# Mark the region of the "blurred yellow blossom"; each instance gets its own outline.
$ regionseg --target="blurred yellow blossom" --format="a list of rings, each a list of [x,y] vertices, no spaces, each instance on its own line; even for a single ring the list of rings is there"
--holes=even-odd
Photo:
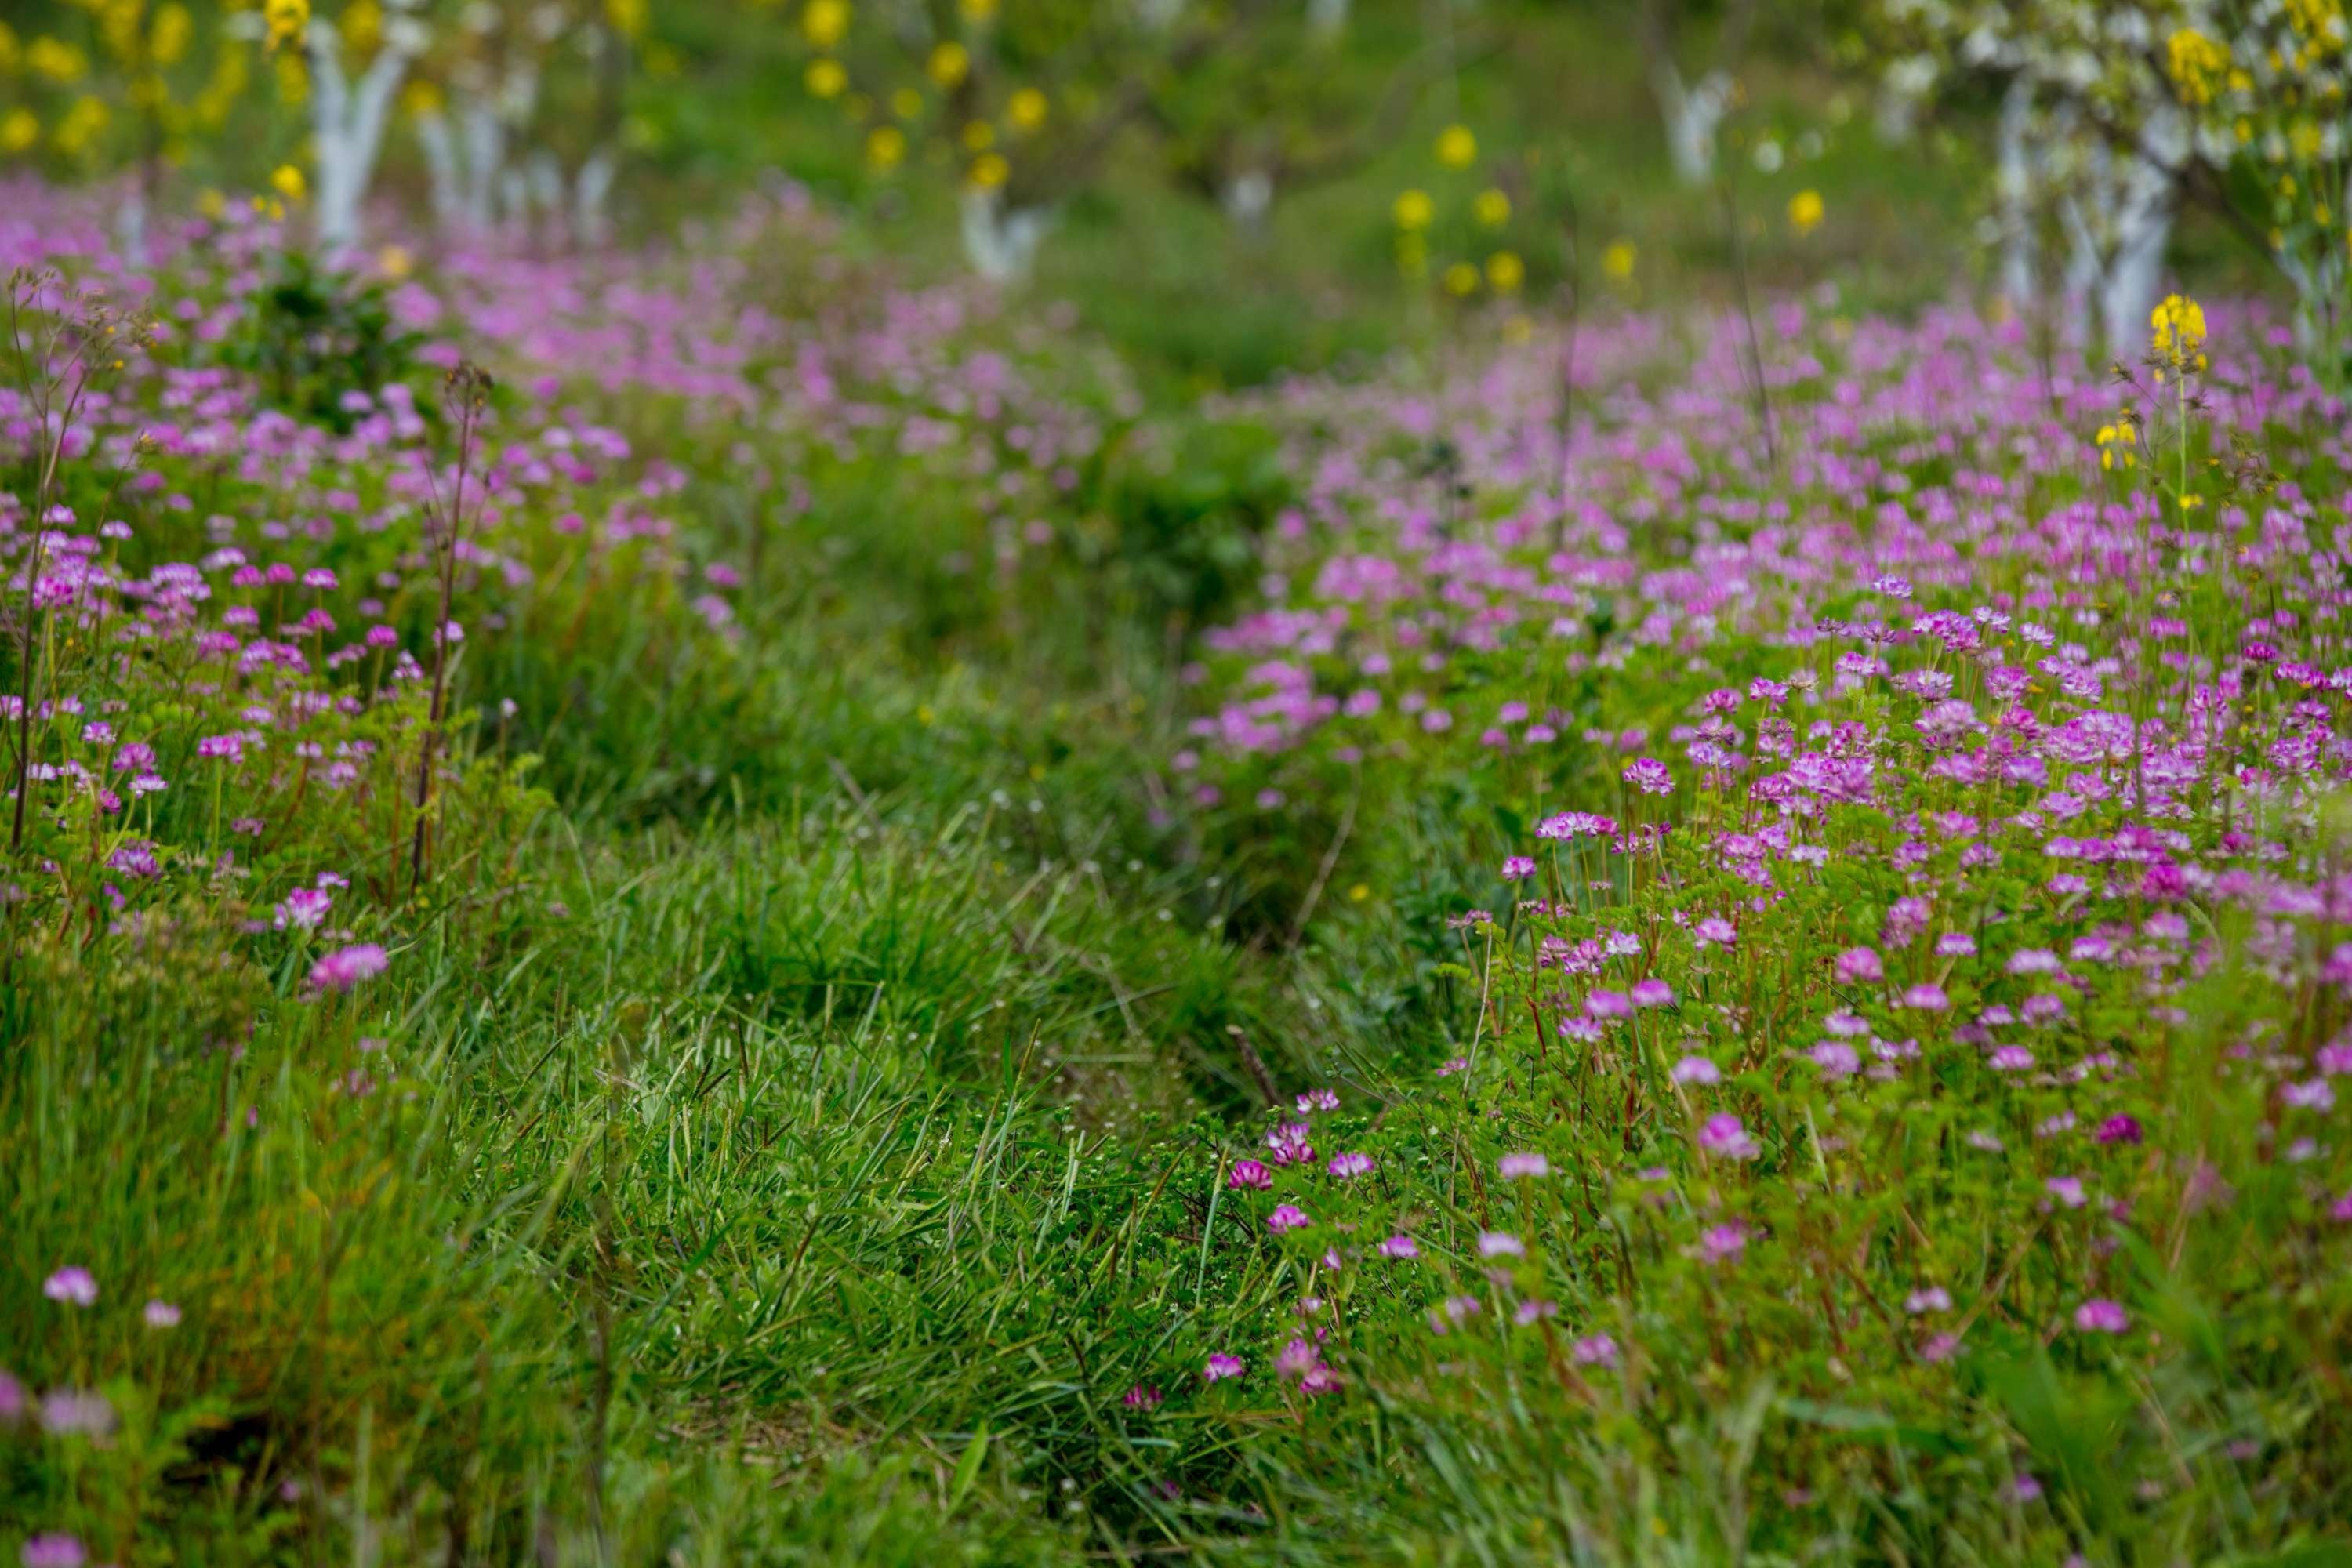
[[[2195,107],[2210,103],[2229,68],[2229,52],[2218,42],[2193,28],[2183,27],[2172,33],[2168,41],[2168,70],[2183,101]]]
[[[1404,191],[1396,197],[1392,206],[1392,214],[1396,226],[1408,231],[1416,231],[1426,227],[1434,216],[1433,204],[1426,193],[1416,188]]]
[[[1497,188],[1488,188],[1474,200],[1473,212],[1477,222],[1487,227],[1498,227],[1508,222],[1512,208],[1508,195]]]
[[[72,45],[45,35],[34,38],[25,48],[24,57],[26,67],[35,74],[62,83],[78,80],[88,72],[88,58],[81,49]]]
[[[965,20],[975,25],[985,24],[993,20],[999,8],[998,0],[960,0],[960,12]]]
[[[955,88],[969,75],[971,64],[970,53],[961,43],[950,40],[938,45],[932,49],[926,65],[926,71],[932,80],[943,89]]]
[[[968,177],[972,186],[983,190],[992,190],[1002,186],[1009,180],[1010,171],[1009,163],[1000,154],[988,152],[972,162]]]
[[[1798,193],[1790,199],[1787,208],[1788,220],[1792,230],[1800,238],[1809,234],[1822,219],[1825,209],[1823,200],[1818,191],[1810,188]]]
[[[1450,264],[1442,274],[1442,284],[1447,292],[1458,297],[1465,297],[1476,291],[1480,279],[1479,268],[1465,260]]]
[[[1524,284],[1525,268],[1522,260],[1515,252],[1499,249],[1488,258],[1486,266],[1486,277],[1488,284],[1497,294],[1516,293]]]
[[[1034,87],[1024,87],[1014,91],[1007,102],[1007,117],[1013,127],[1022,131],[1033,131],[1043,125],[1049,114],[1049,103],[1045,93]]]
[[[851,20],[851,9],[846,0],[810,0],[803,15],[803,32],[808,42],[820,50],[831,50],[845,36]]]
[[[903,132],[895,126],[884,125],[874,129],[866,137],[866,153],[868,163],[877,169],[887,171],[894,168],[903,161],[907,148],[907,139]]]
[[[1477,146],[1475,137],[1468,128],[1460,124],[1447,126],[1440,134],[1435,144],[1435,153],[1441,164],[1453,169],[1465,169],[1476,159]]]
[[[176,64],[185,57],[194,31],[193,20],[187,6],[176,3],[163,5],[156,13],[150,32],[149,52],[151,59],[157,67],[168,67]]]
[[[266,47],[273,52],[289,43],[299,43],[311,16],[309,0],[264,0],[263,12],[266,29]]]
[[[1634,272],[1638,258],[1637,248],[1630,240],[1620,238],[1609,244],[1603,250],[1601,263],[1603,274],[1615,282],[1630,281]]]
[[[901,87],[892,93],[889,103],[892,113],[900,120],[913,120],[923,112],[924,100],[919,90],[911,87]]]
[[[414,271],[414,260],[410,252],[399,245],[387,245],[380,251],[377,258],[380,269],[387,278],[396,280],[406,279]]]
[[[847,87],[847,73],[839,62],[830,58],[820,58],[810,63],[805,71],[804,81],[807,90],[817,99],[828,100],[838,96]]]
[[[2175,293],[2168,296],[2151,311],[2151,347],[2153,353],[2169,367],[2179,370],[2203,370],[2208,363],[2202,351],[2207,338],[2206,321],[2200,303],[2187,297]]]
[[[39,138],[40,129],[38,119],[31,110],[19,107],[0,117],[0,153],[19,154],[33,147]]]
[[[291,164],[280,164],[270,176],[270,186],[288,203],[299,204],[307,195],[307,183],[301,170]]]
[[[988,151],[994,144],[995,133],[993,126],[985,121],[973,121],[965,125],[960,138],[966,152],[978,153]]]

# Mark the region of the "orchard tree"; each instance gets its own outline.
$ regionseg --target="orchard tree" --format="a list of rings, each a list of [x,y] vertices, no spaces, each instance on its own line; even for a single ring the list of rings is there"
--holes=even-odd
[[[2171,230],[2184,205],[2204,209],[2273,262],[2296,294],[2298,331],[2308,347],[2332,342],[2338,330],[2346,277],[2346,24],[2340,0],[1882,0],[1882,39],[1891,45],[1886,74],[1912,91],[1975,79],[2001,91],[1996,157],[2001,290],[2021,308],[2051,310],[2053,269],[2042,258],[2042,236],[2053,230],[2064,251],[2054,304],[2095,324],[2111,353],[2140,342],[2158,297]]]
[[[1025,277],[1065,203],[1095,182],[1119,141],[1137,131],[1199,140],[1174,158],[1181,175],[1245,218],[1270,202],[1283,153],[1276,142],[1249,142],[1231,128],[1242,120],[1190,96],[1187,84],[1247,79],[1242,61],[1270,59],[1264,40],[1312,12],[1306,0],[802,0],[794,21],[808,51],[804,79],[810,93],[838,105],[877,175],[948,171],[957,182],[963,249],[974,270],[996,282]]]

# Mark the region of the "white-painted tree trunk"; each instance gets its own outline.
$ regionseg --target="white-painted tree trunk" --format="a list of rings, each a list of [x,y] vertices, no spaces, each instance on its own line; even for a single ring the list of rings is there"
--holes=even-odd
[[[1732,105],[1735,86],[1728,73],[1719,69],[1709,71],[1694,85],[1687,83],[1671,58],[1653,61],[1650,70],[1653,89],[1658,104],[1675,171],[1686,184],[1700,184],[1711,178],[1715,167],[1717,133]]]
[[[967,259],[978,274],[992,283],[1005,284],[1027,279],[1034,268],[1035,258],[1054,218],[1050,208],[1010,206],[1005,202],[1001,190],[968,190],[961,202],[961,237]]]
[[[2133,359],[2147,342],[2151,313],[2161,296],[2163,268],[2179,195],[2179,172],[2187,151],[2187,128],[2177,110],[2168,108],[2150,116],[2137,147],[2120,158],[2102,143],[2092,151],[2084,175],[2060,206],[2071,247],[2064,284],[2069,305],[2080,316],[2095,319],[2105,352],[2118,360]]]
[[[344,72],[340,35],[330,21],[314,17],[305,38],[312,72],[311,115],[317,172],[314,218],[317,243],[330,256],[354,248],[361,238],[362,209],[378,161],[394,96],[420,44],[414,23],[404,17],[388,26],[375,57],[354,88]]]
[[[1263,234],[1274,203],[1276,186],[1271,173],[1252,169],[1234,174],[1225,181],[1220,194],[1220,204],[1231,222],[1243,232],[1253,237]]]
[[[2034,223],[2035,162],[2030,143],[2034,92],[2029,80],[2021,75],[2012,80],[2004,97],[1998,134],[1997,181],[2001,251],[2000,277],[2000,296],[2013,312],[2030,311],[2039,303]]]

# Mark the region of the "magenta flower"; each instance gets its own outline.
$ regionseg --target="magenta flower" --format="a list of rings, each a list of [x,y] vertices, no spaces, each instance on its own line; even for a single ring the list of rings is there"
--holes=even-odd
[[[1514,1314],[1514,1321],[1520,1327],[1529,1326],[1542,1320],[1557,1317],[1559,1309],[1557,1303],[1549,1300],[1532,1299],[1520,1303]]]
[[[84,1545],[77,1537],[64,1533],[53,1532],[30,1536],[25,1542],[20,1552],[23,1568],[82,1568],[87,1560]]]
[[[1737,1258],[1744,1252],[1750,1232],[1743,1222],[1735,1220],[1706,1228],[1701,1233],[1699,1243],[1701,1255],[1708,1263],[1722,1263]]]
[[[1163,1402],[1163,1394],[1158,1387],[1139,1384],[1130,1387],[1124,1395],[1123,1402],[1127,1408],[1146,1411],[1157,1408]],[[1235,1362],[1234,1365],[1237,1371],[1240,1364]],[[1216,1358],[1212,1358],[1213,1366]]]
[[[1851,985],[1876,984],[1884,979],[1884,968],[1879,956],[1874,950],[1865,947],[1856,947],[1841,952],[1833,964],[1836,982],[1841,984]]]
[[[1760,1147],[1745,1129],[1740,1117],[1727,1112],[1712,1116],[1702,1126],[1697,1140],[1700,1149],[1718,1158],[1738,1161],[1754,1160],[1760,1154]]]
[[[281,931],[292,929],[306,931],[316,929],[329,912],[332,901],[331,895],[322,889],[299,888],[290,891],[275,909],[275,928]]]
[[[1651,977],[1636,982],[1630,989],[1630,997],[1636,1008],[1650,1009],[1672,1005],[1675,1001],[1675,994],[1671,985],[1661,979]]]
[[[182,1310],[177,1305],[157,1299],[148,1300],[143,1310],[143,1319],[149,1329],[163,1330],[177,1326],[182,1321]]]
[[[1320,1360],[1313,1344],[1305,1338],[1293,1338],[1276,1356],[1276,1368],[1279,1375],[1290,1377],[1300,1376],[1316,1365]]]
[[[1501,868],[1502,879],[1516,881],[1532,878],[1538,870],[1537,863],[1531,858],[1515,856],[1506,858]]]
[[[1619,1349],[1612,1335],[1603,1332],[1578,1338],[1570,1342],[1570,1356],[1574,1364],[1614,1367],[1619,1362]]]
[[[2020,1046],[2008,1045],[1998,1047],[1991,1052],[1988,1059],[1990,1066],[1997,1071],[2011,1072],[2030,1069],[2034,1064],[2035,1059],[2031,1050]]]
[[[322,955],[312,966],[309,977],[313,990],[344,993],[383,973],[388,966],[388,956],[381,944],[361,943],[341,948]]]
[[[1244,1363],[1239,1358],[1222,1352],[1215,1352],[1208,1356],[1202,1375],[1205,1382],[1211,1383],[1242,1376],[1244,1369]]]
[[[1703,949],[1711,945],[1734,946],[1737,941],[1737,930],[1728,921],[1717,916],[1710,916],[1699,921],[1693,930],[1696,945]]]
[[[1498,1175],[1506,1179],[1541,1177],[1550,1173],[1547,1157],[1540,1152],[1516,1152],[1503,1154],[1497,1162]]]
[[[2076,1310],[2074,1315],[2074,1326],[2081,1331],[2112,1334],[2124,1333],[2128,1327],[2128,1317],[2124,1308],[2114,1300],[2095,1298],[2085,1300]]]
[[[1338,1179],[1348,1180],[1370,1173],[1376,1166],[1371,1155],[1357,1152],[1341,1152],[1333,1155],[1327,1166],[1328,1173]]]
[[[1664,764],[1654,759],[1644,757],[1627,764],[1621,775],[1625,784],[1645,795],[1661,795],[1672,793],[1674,782],[1670,772]]]
[[[1318,1088],[1296,1096],[1296,1106],[1299,1114],[1307,1115],[1318,1110],[1331,1111],[1339,1109],[1339,1100],[1335,1092],[1328,1088]]]
[[[1826,1078],[1833,1080],[1850,1077],[1860,1068],[1860,1056],[1852,1046],[1842,1040],[1824,1040],[1812,1047],[1808,1054],[1814,1064]]]
[[[1264,1163],[1253,1158],[1235,1161],[1228,1175],[1228,1187],[1236,1190],[1269,1190],[1272,1184],[1271,1173]]]
[[[1905,1302],[1905,1310],[1914,1316],[1949,1310],[1952,1304],[1948,1292],[1941,1286],[1930,1286],[1916,1289],[1907,1296]]]
[[[1382,1257],[1397,1260],[1412,1260],[1419,1258],[1420,1254],[1417,1243],[1411,1236],[1400,1234],[1386,1238],[1378,1244],[1377,1250]]]
[[[50,1300],[84,1309],[93,1306],[98,1297],[98,1287],[94,1278],[87,1268],[78,1266],[68,1266],[58,1269],[47,1278],[44,1284],[44,1295]]]
[[[1269,1231],[1279,1234],[1308,1226],[1311,1223],[1307,1215],[1295,1205],[1284,1204],[1276,1206],[1266,1221]]]
[[[1924,983],[1909,987],[1902,995],[1902,1005],[1907,1007],[1923,1011],[1944,1011],[1949,1009],[1949,1000],[1942,987],[1930,983]]]
[[[1478,1239],[1478,1250],[1481,1257],[1486,1258],[1524,1256],[1525,1250],[1523,1243],[1515,1236],[1507,1233],[1483,1232]]]
[[[2127,1114],[2118,1114],[2105,1121],[2095,1132],[2095,1141],[2102,1144],[2137,1145],[2143,1142],[2143,1128],[2137,1119]]]
[[[1679,1060],[1669,1072],[1673,1081],[1681,1084],[1710,1085],[1720,1081],[1721,1076],[1720,1070],[1711,1059],[1699,1056],[1689,1056]]]
[[[46,1395],[41,1404],[40,1419],[43,1428],[54,1435],[107,1436],[114,1430],[117,1418],[111,1404],[100,1394],[91,1391],[60,1388]]]

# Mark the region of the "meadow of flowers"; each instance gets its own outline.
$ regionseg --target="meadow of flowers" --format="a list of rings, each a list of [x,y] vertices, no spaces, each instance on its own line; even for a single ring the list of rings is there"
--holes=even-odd
[[[2352,1150],[2346,742],[2346,407],[2263,305],[2169,298],[2118,366],[1960,305],[1900,321],[1846,313],[1835,293],[1464,332],[1432,360],[1163,411],[1067,319],[893,274],[790,185],[667,245],[593,258],[393,246],[349,273],[320,268],[264,205],[117,237],[91,198],[17,184],[0,205],[10,340],[0,405],[8,858],[0,883],[0,1539],[26,1563],[1140,1561],[2328,1563],[2351,1547]]]

